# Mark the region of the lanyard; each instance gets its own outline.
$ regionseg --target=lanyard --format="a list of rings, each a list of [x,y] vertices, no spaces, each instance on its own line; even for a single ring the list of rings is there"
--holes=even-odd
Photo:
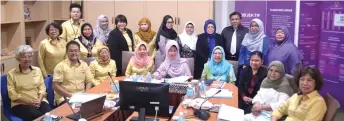
[[[76,38],[76,34],[77,34],[80,26],[80,22],[79,21],[79,25],[76,32],[75,31],[71,20],[70,19],[70,23],[73,30],[74,36],[74,38]]]

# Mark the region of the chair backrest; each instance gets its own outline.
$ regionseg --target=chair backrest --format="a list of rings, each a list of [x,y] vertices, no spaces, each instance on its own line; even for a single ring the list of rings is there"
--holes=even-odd
[[[17,117],[12,113],[11,108],[11,101],[8,95],[7,82],[7,76],[6,74],[1,76],[1,93],[3,106],[4,110],[3,110],[6,117],[11,121],[21,121],[23,120],[18,117]]]
[[[122,51],[122,63],[121,61],[122,67],[122,73],[125,74],[127,67],[128,64],[132,56],[136,55],[135,54],[134,52],[126,51]]]
[[[290,85],[296,94],[297,93],[301,90],[297,87],[295,80],[294,81],[294,76],[287,74],[285,74],[285,76],[288,80]]]
[[[194,58],[183,58],[187,60],[188,65],[191,72],[191,75],[193,75],[194,71]]]
[[[333,121],[337,112],[337,111],[340,107],[340,104],[338,100],[333,97],[329,94],[327,93],[324,97],[327,107],[327,111],[323,119],[323,121]]]
[[[54,106],[55,108],[54,103],[54,91],[52,86],[53,84],[52,80],[53,82],[53,77],[51,76],[49,76],[45,78],[44,83],[45,83],[47,96],[46,96],[50,106],[53,110]]]

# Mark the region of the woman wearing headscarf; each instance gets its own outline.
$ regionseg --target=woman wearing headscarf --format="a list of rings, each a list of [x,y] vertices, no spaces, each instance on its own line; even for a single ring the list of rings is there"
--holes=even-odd
[[[98,39],[104,44],[102,45],[106,45],[108,38],[109,34],[111,30],[109,26],[109,21],[108,17],[104,15],[100,15],[97,19],[96,23],[96,27],[94,31],[94,36]]]
[[[209,20],[206,21],[204,25],[204,33],[198,35],[198,39],[196,43],[196,47],[194,63],[194,77],[192,78],[199,79],[200,79],[204,68],[204,64],[210,59],[212,55],[212,51],[215,47],[216,46],[222,46],[223,48],[223,39],[221,35],[216,33],[216,25],[214,20],[209,19]]]
[[[97,56],[98,49],[102,47],[103,45],[101,41],[94,36],[93,31],[91,24],[87,23],[84,23],[81,27],[81,35],[74,41],[76,41],[81,45],[80,48],[80,56],[81,60],[83,60],[87,63],[89,64],[91,61],[95,60],[98,55]]]
[[[194,57],[194,53],[196,49],[197,35],[195,31],[194,30],[195,24],[191,21],[189,21],[185,23],[184,30],[179,36],[178,34],[179,39],[177,39],[178,43],[181,43],[181,51],[180,49],[181,57],[184,58],[192,58]]]
[[[108,47],[104,46],[98,50],[97,59],[91,62],[90,65],[91,72],[94,78],[93,82],[93,85],[98,85],[105,81],[109,76],[108,74],[110,71],[110,73],[113,77],[116,76],[116,72],[117,70],[115,61],[110,58],[110,55]]]
[[[205,64],[204,65],[204,69],[202,75],[202,79],[212,80],[216,81],[220,81],[234,83],[236,80],[235,74],[234,72],[233,65],[229,63],[225,60],[225,56],[224,49],[220,46],[216,46],[213,50],[211,59]]]
[[[135,54],[130,60],[127,67],[125,75],[126,76],[128,77],[134,74],[141,75],[147,75],[148,73],[152,73],[154,68],[154,62],[150,56],[148,54],[149,49],[147,45],[144,43],[140,43],[136,45]]]
[[[138,26],[139,24],[139,31],[135,33],[134,37],[134,41],[135,45],[140,44],[138,43],[143,43],[147,44],[149,49],[148,51],[149,57],[150,55],[153,59],[154,58],[156,53],[155,54],[156,43],[155,45],[156,37],[156,32],[152,30],[151,29],[151,23],[149,19],[147,18],[143,18],[139,21]]]
[[[242,45],[240,48],[239,61],[239,76],[243,69],[243,68],[249,66],[250,61],[249,60],[252,51],[259,51],[263,53],[264,59],[265,60],[266,60],[269,47],[269,39],[266,35],[264,31],[264,27],[263,23],[260,19],[256,18],[251,21],[251,22],[249,30],[249,33],[246,34],[243,40]]]
[[[156,39],[156,44],[157,54],[155,60],[156,61],[155,63],[156,65],[154,66],[158,67],[164,60],[166,55],[165,54],[165,47],[168,41],[172,40],[176,40],[178,36],[177,35],[176,31],[173,28],[173,22],[174,24],[173,18],[169,15],[167,15],[163,17],[163,20],[160,26]]]
[[[285,73],[283,64],[279,61],[274,61],[269,64],[267,77],[264,79],[261,85],[260,89],[257,94],[252,100],[253,106],[251,110],[253,112],[245,115],[245,120],[248,121],[270,121],[271,119],[271,113],[279,108],[279,106],[285,102],[294,92],[289,83],[289,82],[285,76]],[[245,112],[246,113],[250,111],[249,109],[246,109]]]
[[[293,42],[290,38],[290,34],[287,28],[283,26],[282,26],[278,28],[276,32],[276,36],[275,40],[273,44],[270,48],[268,55],[268,59],[267,63],[271,62],[275,60],[281,61],[284,64],[285,68],[285,73],[293,75],[299,67],[300,68],[302,64],[301,62],[303,58],[300,52]]]
[[[188,65],[187,60],[180,58],[179,50],[179,46],[176,41],[168,41],[166,45],[165,51],[166,57],[164,61],[156,71],[155,73],[154,71],[153,77],[156,79],[166,78],[170,78],[182,76],[192,76]]]

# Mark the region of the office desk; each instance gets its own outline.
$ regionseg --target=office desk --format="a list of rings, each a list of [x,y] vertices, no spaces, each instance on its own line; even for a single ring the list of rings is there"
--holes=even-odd
[[[229,91],[233,92],[233,98],[215,98],[209,99],[210,102],[214,104],[225,104],[233,107],[237,107],[238,109],[238,89],[234,84],[228,83],[224,86],[224,89],[228,89]],[[173,121],[173,117],[178,116],[179,116],[179,112],[184,112],[185,108],[184,109],[182,105],[179,105],[174,114],[172,118]],[[210,118],[207,120],[212,121],[216,121],[217,119],[217,113],[214,113],[210,112]],[[206,88],[209,89],[215,87],[215,88],[220,86],[221,84],[221,82],[215,82],[209,87]],[[187,111],[189,113],[185,114],[184,115],[184,116],[188,116],[193,115],[194,112],[192,108],[188,108]],[[132,117],[138,116],[138,114],[139,113],[135,112],[126,120],[128,121]],[[157,117],[164,121],[168,119],[168,117]],[[196,119],[200,120],[201,119],[195,118],[190,118],[192,119]]]
[[[233,97],[231,98],[215,98],[209,99],[210,102],[214,104],[225,104],[233,107],[237,107],[238,109],[238,89],[234,84],[228,83],[224,86],[224,88],[229,90],[229,91],[233,92]],[[179,116],[179,112],[184,112],[185,108],[184,109],[182,105],[179,105],[177,109],[172,118],[176,116]],[[210,112],[210,118],[207,120],[212,121],[216,121],[217,119],[217,113]],[[187,117],[188,116],[193,115],[194,111],[190,108],[188,108],[187,111],[188,113],[183,115]],[[209,87],[206,88],[209,89],[213,87],[217,88],[220,84],[219,82],[215,82]],[[201,119],[195,118],[192,119],[196,119],[200,120]]]
[[[121,111],[118,109],[116,110],[104,110],[104,114],[91,120],[92,121],[101,121],[105,120],[114,121],[119,121],[117,120],[123,121],[133,113],[129,111]],[[73,121],[64,116],[66,116],[69,115],[73,113],[71,109],[69,108],[67,104],[64,104],[59,107],[55,108],[54,110],[50,111],[51,114],[64,117],[60,120],[63,121]],[[94,87],[89,90],[86,91],[86,93],[94,93],[96,94],[108,92],[111,90],[110,83],[111,79],[109,77],[108,79],[99,85]],[[171,106],[172,105],[175,107],[177,107],[181,101],[181,97],[186,94],[181,94],[169,93],[170,101],[169,101]],[[127,77],[124,76],[122,77],[116,77],[112,79],[114,80],[123,80]],[[40,117],[35,120],[35,121],[39,121],[43,116]]]
[[[123,118],[121,114],[121,113],[125,113],[118,110],[104,110],[102,115],[95,118],[91,119],[91,121],[95,121],[112,120],[120,120]],[[61,120],[62,121],[73,121],[65,116],[69,115],[73,113],[68,104],[64,104],[59,107],[55,108],[54,110],[50,111],[51,114],[64,117]],[[99,85],[92,88],[86,91],[86,93],[96,93],[94,94],[104,93],[110,91],[111,91],[110,83],[110,78],[108,78],[108,79]],[[126,77],[115,77],[117,78],[112,78],[115,80],[122,80]],[[35,120],[35,121],[39,121],[44,115]],[[130,115],[129,113],[128,117]],[[124,119],[126,119],[125,117]]]

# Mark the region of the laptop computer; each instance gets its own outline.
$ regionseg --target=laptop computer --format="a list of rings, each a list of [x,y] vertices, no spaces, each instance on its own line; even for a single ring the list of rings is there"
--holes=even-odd
[[[98,98],[85,102],[81,104],[80,111],[75,113],[71,106],[68,103],[68,105],[71,109],[73,112],[74,113],[65,117],[72,119],[73,120],[80,120],[78,119],[82,118],[86,119],[89,118],[93,116],[98,117],[95,115],[102,115],[104,103],[106,98],[106,95],[105,95]]]

